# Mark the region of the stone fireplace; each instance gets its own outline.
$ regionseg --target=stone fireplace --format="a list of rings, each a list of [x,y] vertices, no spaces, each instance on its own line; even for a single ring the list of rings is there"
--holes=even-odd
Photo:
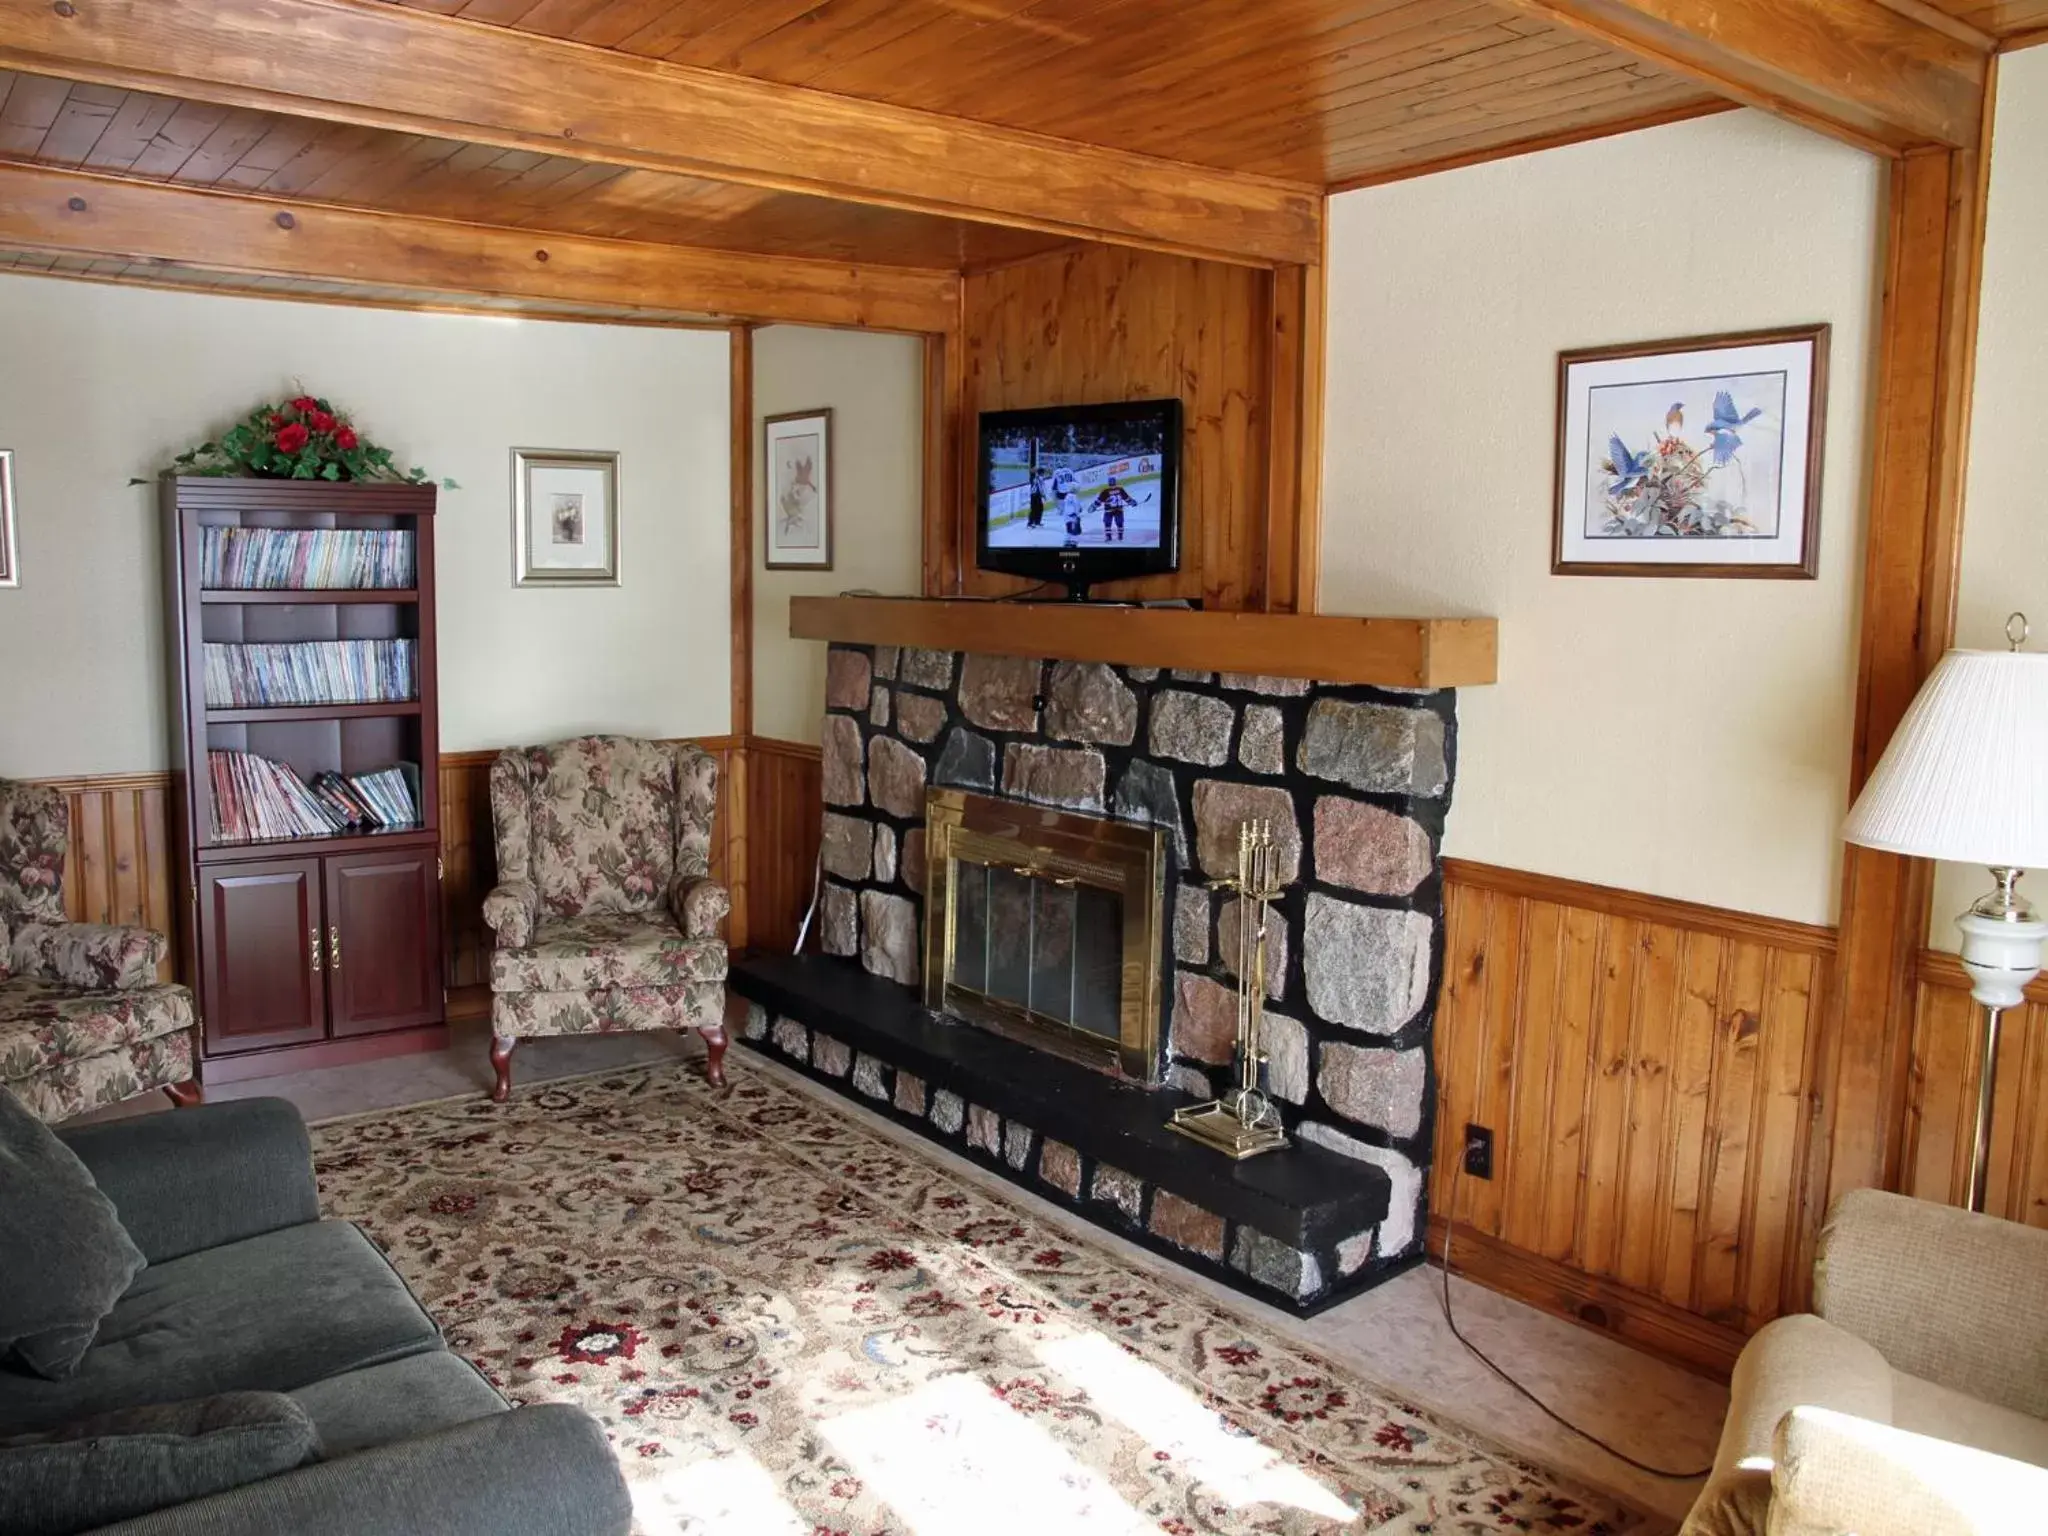
[[[1307,680],[838,644],[830,650],[823,742],[822,946],[958,1015],[960,892],[948,891],[953,934],[926,932],[928,867],[940,833],[928,824],[927,802],[984,803],[1014,821],[1033,808],[1082,814],[1156,835],[1162,862],[1156,1064],[1146,1076],[1205,1100],[1227,1085],[1237,1019],[1237,904],[1211,883],[1235,872],[1239,824],[1255,817],[1272,822],[1284,892],[1269,917],[1266,1015],[1267,1085],[1293,1141],[1372,1164],[1388,1176],[1391,1206],[1377,1230],[1277,1260],[1233,1243],[1226,1263],[1299,1300],[1406,1266],[1420,1254],[1433,1103],[1430,1031],[1442,954],[1440,845],[1455,769],[1455,694],[1320,683]],[[1008,871],[983,876],[969,913],[985,936],[989,903],[1007,903],[1012,923],[1039,916],[1056,942],[1077,915],[1010,858]],[[992,955],[967,953],[982,965],[980,998],[1019,991],[1030,1009],[1030,949],[1003,959],[1012,969],[991,983]],[[1103,955],[1040,967],[1053,990]],[[950,953],[955,975],[928,979],[927,963]],[[1098,1002],[1090,1021],[1064,1021],[1104,1038]],[[1189,1144],[1186,1158],[1215,1156]]]

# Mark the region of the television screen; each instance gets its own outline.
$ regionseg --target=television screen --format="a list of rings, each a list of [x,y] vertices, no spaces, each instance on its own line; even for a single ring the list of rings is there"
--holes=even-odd
[[[987,545],[992,550],[1045,549],[1157,550],[1163,542],[1162,489],[1168,426],[1163,414],[1112,420],[1064,420],[992,427],[986,439]]]

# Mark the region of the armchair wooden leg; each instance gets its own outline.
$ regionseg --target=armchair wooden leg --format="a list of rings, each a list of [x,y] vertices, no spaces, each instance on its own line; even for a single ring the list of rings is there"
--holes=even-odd
[[[513,1053],[517,1045],[517,1037],[493,1036],[490,1052],[490,1058],[495,1074],[495,1081],[491,1096],[494,1102],[504,1102],[508,1097],[511,1084],[511,1069]]]
[[[708,1081],[715,1087],[726,1087],[726,1076],[723,1063],[729,1037],[722,1023],[715,1026],[699,1026],[698,1032],[704,1041],[707,1049],[706,1073]]]
[[[203,1088],[197,1077],[181,1083],[164,1085],[163,1091],[176,1108],[188,1108],[200,1105],[203,1101]]]

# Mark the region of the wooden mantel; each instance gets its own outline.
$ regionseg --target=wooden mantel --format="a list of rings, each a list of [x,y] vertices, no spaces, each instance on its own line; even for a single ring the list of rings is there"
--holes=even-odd
[[[1491,618],[1394,618],[1125,607],[1089,604],[866,597],[796,597],[791,600],[790,634],[795,638],[1247,674],[1410,688],[1472,686],[1496,681],[1497,621]]]

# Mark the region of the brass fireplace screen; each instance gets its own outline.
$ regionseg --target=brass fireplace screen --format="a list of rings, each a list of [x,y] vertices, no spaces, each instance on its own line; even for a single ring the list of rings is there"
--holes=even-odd
[[[927,792],[927,910],[924,980],[925,1005],[1108,1073],[1151,1085],[1158,1081],[1164,842],[1159,830],[935,787]]]

